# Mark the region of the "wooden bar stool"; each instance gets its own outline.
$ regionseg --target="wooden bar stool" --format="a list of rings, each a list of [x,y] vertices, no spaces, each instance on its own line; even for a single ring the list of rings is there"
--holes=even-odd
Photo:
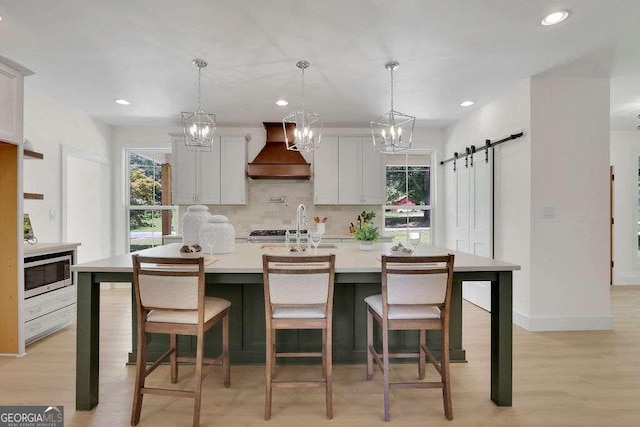
[[[140,419],[143,395],[148,394],[194,398],[193,426],[199,426],[201,401],[202,379],[207,375],[203,371],[203,364],[218,364],[223,366],[223,380],[225,388],[230,386],[229,340],[229,315],[231,303],[227,300],[215,297],[205,297],[205,278],[203,258],[190,259],[180,258],[158,258],[133,255],[134,286],[137,310],[137,355],[136,378],[131,421],[131,425],[137,425]],[[145,387],[145,378],[168,358],[170,358],[171,372],[171,383],[177,383],[178,373],[178,362],[195,362],[195,387],[194,391]],[[170,335],[170,348],[147,370],[147,333],[162,333]],[[217,359],[203,358],[204,333],[222,320],[222,353]],[[196,357],[178,357],[177,335],[191,335],[197,337]]]
[[[324,387],[326,394],[326,415],[329,420],[333,417],[332,402],[332,314],[334,287],[335,255],[321,256],[272,256],[264,254],[263,259],[263,268],[266,327],[266,376],[265,421],[271,418],[272,392],[274,388],[307,387]],[[322,357],[323,371],[323,379],[318,381],[274,381],[277,357]],[[322,329],[322,352],[294,353],[276,353],[276,333],[277,329]]]
[[[373,379],[373,361],[379,366],[383,373],[384,415],[385,422],[390,420],[389,389],[394,388],[442,388],[445,415],[450,421],[453,417],[452,410],[449,365],[449,318],[454,259],[454,255],[440,256],[403,256],[393,257],[382,255],[382,294],[370,296],[364,299],[367,307],[367,380]],[[441,381],[433,382],[416,381],[412,382],[391,383],[389,376],[389,358],[405,358],[417,356],[419,379],[425,379],[425,358],[431,362],[441,376]],[[389,353],[388,330],[419,330],[419,353]],[[440,330],[441,362],[437,361],[426,345],[426,331],[431,329]],[[373,322],[374,318],[382,327],[382,359],[373,346]]]

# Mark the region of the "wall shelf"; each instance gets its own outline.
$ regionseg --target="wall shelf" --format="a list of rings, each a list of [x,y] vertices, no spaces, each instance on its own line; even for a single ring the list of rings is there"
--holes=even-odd
[[[35,200],[42,200],[44,199],[44,195],[39,193],[24,193],[23,199]]]
[[[27,159],[43,159],[45,154],[37,152],[25,149],[23,150],[24,158]]]

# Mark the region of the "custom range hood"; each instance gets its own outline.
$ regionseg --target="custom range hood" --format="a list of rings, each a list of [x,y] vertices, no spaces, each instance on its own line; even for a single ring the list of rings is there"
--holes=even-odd
[[[263,122],[266,132],[266,144],[251,163],[248,164],[248,177],[255,179],[310,179],[311,173],[310,165],[298,151],[287,150],[282,122]],[[293,140],[293,132],[295,128],[295,124],[287,125],[287,136]]]

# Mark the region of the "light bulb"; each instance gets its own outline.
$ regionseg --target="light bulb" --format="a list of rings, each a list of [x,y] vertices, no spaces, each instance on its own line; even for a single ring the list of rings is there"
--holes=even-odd
[[[305,126],[303,131],[303,135],[306,136],[308,135],[309,129]]]
[[[312,140],[313,135],[313,131],[310,130],[309,133],[309,140]]]
[[[383,130],[382,128],[381,133],[382,138],[385,138],[386,140],[386,133],[384,129]]]
[[[394,139],[395,137],[395,131],[394,126],[390,126],[390,130],[391,138]]]

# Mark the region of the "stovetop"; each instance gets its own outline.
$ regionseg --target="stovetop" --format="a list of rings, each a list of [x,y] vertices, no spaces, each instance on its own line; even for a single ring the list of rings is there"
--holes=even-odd
[[[248,239],[249,242],[263,242],[267,241],[276,242],[284,242],[286,230],[282,229],[274,230],[266,230],[258,229],[250,232]],[[297,230],[289,230],[290,234],[295,234]],[[302,233],[306,233],[308,230],[301,230]]]

